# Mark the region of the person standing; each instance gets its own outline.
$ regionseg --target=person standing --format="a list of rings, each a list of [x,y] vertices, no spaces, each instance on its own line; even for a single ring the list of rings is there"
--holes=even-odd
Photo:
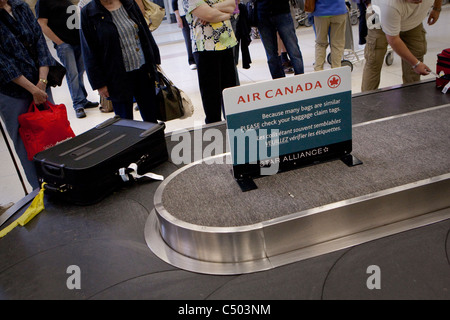
[[[182,0],[172,0],[172,7],[174,11],[176,18],[178,27],[181,28],[183,36],[185,41],[186,49],[188,57],[188,63],[191,70],[195,70],[197,68],[193,54],[192,49],[192,44],[190,34],[190,30],[189,25],[186,20],[186,15],[182,4]]]
[[[199,85],[205,116],[205,124],[222,121],[223,102],[222,91],[227,88],[232,87],[237,85],[237,76],[233,48],[237,45],[237,41],[231,25],[230,19],[235,9],[235,0],[183,0],[187,20],[190,25],[192,36],[192,47],[196,61]]]
[[[84,64],[82,59],[79,34],[79,30],[75,25],[71,26],[69,22],[76,8],[69,0],[38,0],[36,7],[37,20],[42,29],[43,33],[53,42],[58,57],[66,69],[66,79],[76,115],[77,119],[86,117],[85,108],[96,108],[99,104],[87,100],[87,93],[84,83]],[[70,10],[69,6],[73,6],[73,10]]]
[[[235,9],[232,14],[230,20],[231,24],[237,40],[238,40],[238,44],[233,49],[235,57],[235,64],[238,65],[239,57],[239,41],[240,35],[238,35],[239,29],[238,31],[238,26],[240,17],[239,2],[239,0],[235,0]]]
[[[112,101],[115,114],[124,119],[133,119],[133,105],[134,97],[139,106],[139,111],[143,120],[147,122],[157,122],[157,101],[155,89],[155,83],[157,79],[156,66],[161,63],[159,50],[142,13],[137,3],[133,0],[93,0],[81,9],[81,27],[80,34],[82,53],[88,77],[93,89],[98,91],[100,96]]]
[[[345,0],[316,0],[314,12],[312,14],[314,17],[314,24],[316,32],[315,57],[315,63],[314,70],[317,71],[323,70],[326,57],[326,50],[329,44],[331,51],[330,55],[331,61],[331,67],[336,68],[341,67],[341,62],[343,57],[345,46],[345,34],[348,11]]]
[[[351,0],[355,3],[356,3],[359,10],[359,34],[358,32],[359,38],[358,43],[360,47],[361,47],[365,46],[366,42],[367,33],[368,33],[366,18],[366,9],[368,4],[370,4],[370,0]]]
[[[423,63],[425,55],[427,51],[426,32],[423,26],[423,20],[428,16],[428,24],[432,25],[436,23],[440,15],[442,0],[406,0],[402,1],[394,0],[372,0],[372,6],[368,8],[369,22],[372,18],[376,23],[370,22],[365,53],[365,63],[361,88],[362,92],[377,89],[380,82],[381,70],[388,44],[402,59],[402,79],[404,84],[419,81],[421,75],[428,75],[431,69]]]
[[[291,60],[292,65],[295,74],[303,74],[304,70],[303,57],[299,46],[294,24],[290,10],[290,0],[257,0],[257,4],[258,28],[265,51],[270,72],[273,79],[285,77],[285,73],[279,53],[277,33],[281,39]]]
[[[33,13],[27,4],[20,0],[0,0],[0,115],[11,139],[28,181],[33,189],[40,188],[35,167],[32,161],[29,161],[25,147],[19,133],[19,127],[18,116],[27,112],[32,101],[38,105],[48,101],[53,102],[51,90],[47,85],[48,66],[55,65],[55,61],[50,52],[41,29]]]

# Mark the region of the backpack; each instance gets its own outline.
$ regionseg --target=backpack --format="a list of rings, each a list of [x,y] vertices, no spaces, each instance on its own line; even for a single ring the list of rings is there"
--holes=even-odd
[[[450,48],[446,49],[445,49],[439,54],[437,56],[436,74],[440,75],[440,72],[444,72],[445,76],[437,78],[436,80],[436,84],[437,88],[444,88],[450,81]]]

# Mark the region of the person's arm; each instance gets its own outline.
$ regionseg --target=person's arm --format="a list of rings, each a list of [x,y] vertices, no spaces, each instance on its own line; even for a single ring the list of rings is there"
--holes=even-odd
[[[193,11],[192,9],[192,14],[201,20],[205,21],[209,23],[216,23],[231,19],[231,14],[222,12],[216,8],[210,7],[208,4],[204,3],[196,7]]]
[[[81,20],[80,39],[81,49],[86,72],[92,88],[94,90],[99,90],[99,94],[104,97],[109,97],[106,86],[107,80],[101,62],[102,49],[98,45],[98,40],[95,29],[91,25],[86,13],[87,7],[84,7],[80,16]]]
[[[234,11],[236,7],[236,3],[235,0],[226,0],[212,5],[212,7],[224,13],[228,13],[232,14]]]
[[[53,31],[48,25],[48,19],[44,18],[39,18],[37,21],[41,27],[44,34],[57,45],[59,45],[63,43],[63,42]]]
[[[49,67],[47,66],[41,66],[39,69],[39,80],[37,84],[36,85],[38,88],[44,91],[46,91],[47,85],[47,78],[49,70]]]
[[[424,75],[428,75],[430,70],[426,65],[418,60],[411,52],[404,42],[400,37],[401,14],[388,5],[379,5],[380,11],[380,19],[382,26],[383,31],[385,32],[386,38],[389,44],[394,51],[405,61],[412,67],[417,74]],[[417,5],[423,0],[406,0],[407,2],[414,3]]]
[[[179,10],[178,10],[174,11],[174,13],[176,18],[177,24],[179,28],[183,28],[183,23],[181,17],[179,13]]]
[[[400,37],[399,35],[395,36],[390,36],[386,34],[387,41],[393,50],[404,60],[408,62],[417,74],[424,75],[428,75],[431,70],[428,66],[421,62],[414,56]]]
[[[172,0],[172,8],[174,12],[176,18],[177,24],[179,28],[183,28],[183,22],[180,15],[179,11],[178,0]]]
[[[431,25],[435,24],[439,18],[441,10],[442,2],[442,0],[435,0],[431,11],[428,18],[428,24]]]
[[[43,90],[29,81],[25,76],[22,75],[11,81],[20,86],[32,94],[34,102],[38,105],[46,102],[47,98],[47,93]]]

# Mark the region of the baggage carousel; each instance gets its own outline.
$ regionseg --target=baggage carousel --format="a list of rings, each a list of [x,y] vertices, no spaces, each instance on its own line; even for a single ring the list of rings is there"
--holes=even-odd
[[[74,206],[54,198],[45,198],[45,210],[25,227],[17,227],[0,241],[0,299],[319,299],[450,299],[450,238],[450,97],[437,90],[432,80],[410,85],[389,88],[352,96],[353,154],[362,161],[362,165],[349,167],[339,160],[326,162],[256,179],[257,189],[243,193],[233,177],[227,153],[218,153],[207,159],[195,158],[196,151],[189,164],[176,165],[169,161],[153,171],[166,177],[163,182],[139,182],[125,187],[93,206]],[[189,134],[194,142],[210,127],[225,132],[226,123],[219,123],[166,136],[169,154],[180,141],[177,136]],[[367,280],[374,265],[381,271],[381,289],[368,289]],[[81,288],[68,289],[71,266],[77,266],[81,272]],[[10,209],[15,211],[14,219],[27,208],[31,195]]]

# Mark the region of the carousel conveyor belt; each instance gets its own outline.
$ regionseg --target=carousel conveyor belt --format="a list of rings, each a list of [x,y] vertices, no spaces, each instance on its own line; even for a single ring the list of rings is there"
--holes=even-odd
[[[232,176],[229,154],[219,155],[192,163],[176,171],[161,184],[155,194],[155,209],[149,217],[146,227],[147,242],[153,252],[166,261],[182,268],[213,274],[230,274],[252,272],[271,268],[351,245],[450,217],[450,133],[450,104],[429,108],[353,125],[353,155],[362,160],[363,166],[348,167],[340,161],[331,161],[256,179],[257,189],[243,193]]]

